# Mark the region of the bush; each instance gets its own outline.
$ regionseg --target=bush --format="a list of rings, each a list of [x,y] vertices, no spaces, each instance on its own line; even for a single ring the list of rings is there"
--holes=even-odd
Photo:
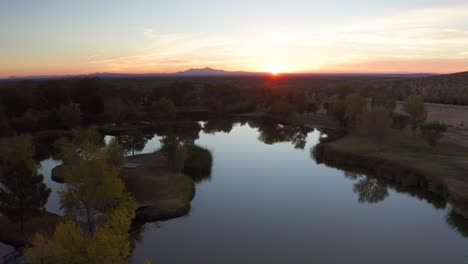
[[[193,144],[189,144],[184,146],[186,153],[186,158],[184,163],[183,172],[187,174],[193,178],[195,182],[199,182],[206,178],[210,177],[211,173],[212,165],[212,156],[211,152],[207,149]]]
[[[447,129],[447,125],[446,124],[439,121],[433,121],[431,122],[426,122],[420,125],[420,127],[421,137],[427,141],[432,147],[435,147],[440,139],[442,138],[443,134]]]
[[[402,130],[408,126],[411,122],[411,120],[409,116],[408,115],[400,114],[393,112],[392,115],[392,128],[400,130]]]

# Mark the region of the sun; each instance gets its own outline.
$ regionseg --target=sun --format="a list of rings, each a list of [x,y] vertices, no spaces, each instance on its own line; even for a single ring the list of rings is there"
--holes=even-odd
[[[269,72],[273,75],[278,75],[283,69],[283,67],[279,64],[269,64],[267,67],[268,72]]]

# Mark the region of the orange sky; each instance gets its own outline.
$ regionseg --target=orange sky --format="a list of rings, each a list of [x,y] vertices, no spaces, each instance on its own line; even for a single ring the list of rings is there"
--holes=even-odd
[[[59,1],[34,2],[27,4],[14,1],[0,3],[0,77],[10,76],[80,74],[97,72],[140,73],[174,72],[192,68],[209,67],[227,70],[260,71],[303,72],[411,72],[444,73],[468,71],[468,3],[464,1],[405,1],[381,2],[366,0],[355,1],[352,6],[346,2],[293,0],[289,3],[272,3],[267,8],[259,1],[247,1],[229,2],[206,0],[193,5],[186,2],[162,3],[144,0],[130,6],[123,0],[95,2],[86,0],[78,3]],[[112,4],[113,10],[107,7]]]

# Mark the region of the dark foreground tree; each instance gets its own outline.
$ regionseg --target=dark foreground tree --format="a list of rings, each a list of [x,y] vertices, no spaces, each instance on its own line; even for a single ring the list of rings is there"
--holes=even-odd
[[[19,222],[22,232],[24,227],[24,222],[38,214],[44,207],[50,193],[50,189],[43,183],[43,176],[37,172],[37,164],[33,158],[34,152],[32,137],[27,135],[23,135],[13,138],[11,146],[7,146],[2,151],[2,161],[0,169],[0,212],[15,222]]]

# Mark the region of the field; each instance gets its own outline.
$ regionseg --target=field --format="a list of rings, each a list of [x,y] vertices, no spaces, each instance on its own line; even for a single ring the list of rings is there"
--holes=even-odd
[[[468,147],[468,106],[464,106],[443,104],[425,103],[428,114],[428,120],[432,121],[437,120],[441,121],[447,124],[449,127],[442,140],[444,142],[456,144],[461,146]],[[398,102],[396,109],[397,112],[401,112],[403,107],[402,102]]]

